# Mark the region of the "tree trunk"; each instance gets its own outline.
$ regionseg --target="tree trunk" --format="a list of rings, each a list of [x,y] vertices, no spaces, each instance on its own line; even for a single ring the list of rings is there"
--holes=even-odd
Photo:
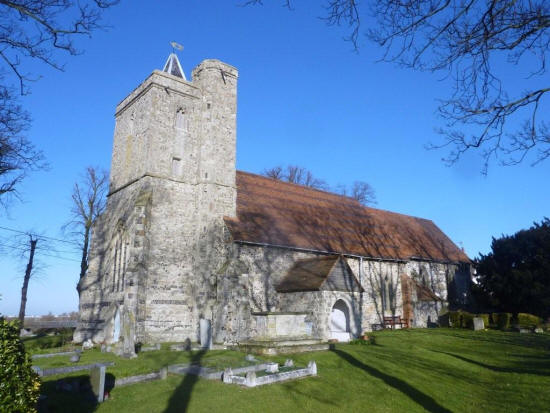
[[[79,297],[80,297],[81,290],[80,283],[86,274],[88,267],[88,251],[89,239],[90,227],[86,225],[84,235],[84,240],[82,249],[82,253],[79,280],[76,287]]]
[[[33,265],[34,254],[36,248],[37,240],[30,238],[30,251],[29,260],[26,269],[23,284],[21,295],[21,302],[19,314],[20,328],[23,328],[24,324],[25,312],[26,308],[27,296],[28,284],[31,276]]]

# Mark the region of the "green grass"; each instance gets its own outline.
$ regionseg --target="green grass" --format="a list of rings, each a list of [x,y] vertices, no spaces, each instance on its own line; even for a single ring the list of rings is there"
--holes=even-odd
[[[45,383],[45,390],[49,397],[50,411],[117,412],[210,412],[214,411],[259,412],[536,412],[548,411],[550,404],[550,335],[523,334],[494,331],[474,331],[448,329],[386,331],[376,333],[376,345],[337,345],[333,351],[297,354],[292,356],[297,365],[306,365],[311,359],[317,362],[319,376],[249,389],[201,379],[194,376],[169,376],[167,380],[139,384],[113,389],[109,400],[98,406],[83,402],[77,395],[53,392],[52,382]],[[103,358],[112,357],[117,364],[113,374],[126,374],[153,368],[157,369],[164,363],[195,361],[217,363],[216,358],[239,361],[244,357],[242,353],[212,351],[207,353],[143,353],[138,360],[122,360],[110,355],[100,354]],[[282,356],[272,359],[282,363],[288,357]],[[90,352],[89,357],[98,357],[97,352]]]
[[[31,337],[24,337],[22,340],[27,350],[33,354],[50,353],[54,352],[69,351],[76,347],[71,343],[73,334],[73,329],[61,329],[58,334],[52,335],[41,334]]]
[[[114,376],[119,378],[148,373],[159,370],[160,368],[175,364],[183,364],[199,362],[202,366],[221,370],[227,367],[235,368],[254,364],[245,360],[245,353],[233,351],[214,351],[203,353],[197,351],[193,352],[164,350],[145,352],[140,353],[136,359],[127,359],[119,357],[111,353],[101,353],[99,349],[95,349],[84,351],[81,355],[80,361],[76,363],[71,363],[68,356],[59,356],[48,358],[41,358],[33,361],[33,365],[38,366],[44,369],[65,366],[84,365],[99,362],[114,362],[115,366],[107,367],[106,371]],[[73,376],[81,375],[82,372],[73,374]],[[59,379],[58,375],[52,378]]]

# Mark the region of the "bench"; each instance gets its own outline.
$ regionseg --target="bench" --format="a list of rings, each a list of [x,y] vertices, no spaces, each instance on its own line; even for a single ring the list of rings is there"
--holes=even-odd
[[[400,326],[400,328],[409,328],[407,320],[402,319],[400,315],[395,315],[397,316],[384,316],[384,328],[390,328],[395,330],[396,326]]]

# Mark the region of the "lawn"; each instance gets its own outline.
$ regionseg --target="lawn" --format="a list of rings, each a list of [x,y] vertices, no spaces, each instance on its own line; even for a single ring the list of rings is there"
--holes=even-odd
[[[109,400],[98,406],[82,402],[77,395],[54,392],[53,378],[44,383],[44,392],[49,396],[48,403],[50,412],[171,412],[201,412],[224,411],[233,412],[421,412],[540,412],[550,410],[550,335],[523,334],[494,331],[475,331],[444,329],[387,331],[376,333],[376,345],[338,345],[331,351],[299,354],[291,356],[297,365],[307,365],[308,360],[316,360],[318,368],[317,377],[249,389],[201,379],[194,376],[169,376],[166,380],[139,384],[113,389]],[[206,353],[169,352],[143,353],[135,360],[123,360],[109,354],[90,351],[82,357],[86,360],[115,360],[116,366],[107,370],[117,377],[157,369],[167,363],[186,362],[193,360],[209,365],[242,363],[245,354],[228,351],[214,351]],[[67,362],[56,358],[43,363],[62,364]],[[275,361],[284,362],[285,357],[273,357]]]

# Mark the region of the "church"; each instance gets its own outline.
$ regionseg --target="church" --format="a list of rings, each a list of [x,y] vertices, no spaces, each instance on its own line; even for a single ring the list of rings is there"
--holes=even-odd
[[[80,282],[79,323],[74,335],[75,342],[124,343],[192,342],[207,346],[310,346],[330,340],[347,341],[367,331],[387,327],[425,327],[436,322],[442,309],[467,303],[472,264],[467,256],[430,220],[368,207],[347,197],[236,170],[237,69],[216,59],[203,60],[193,71],[188,81],[175,53],[171,53],[162,71],[155,70],[117,106],[107,207],[93,227],[88,271]]]

